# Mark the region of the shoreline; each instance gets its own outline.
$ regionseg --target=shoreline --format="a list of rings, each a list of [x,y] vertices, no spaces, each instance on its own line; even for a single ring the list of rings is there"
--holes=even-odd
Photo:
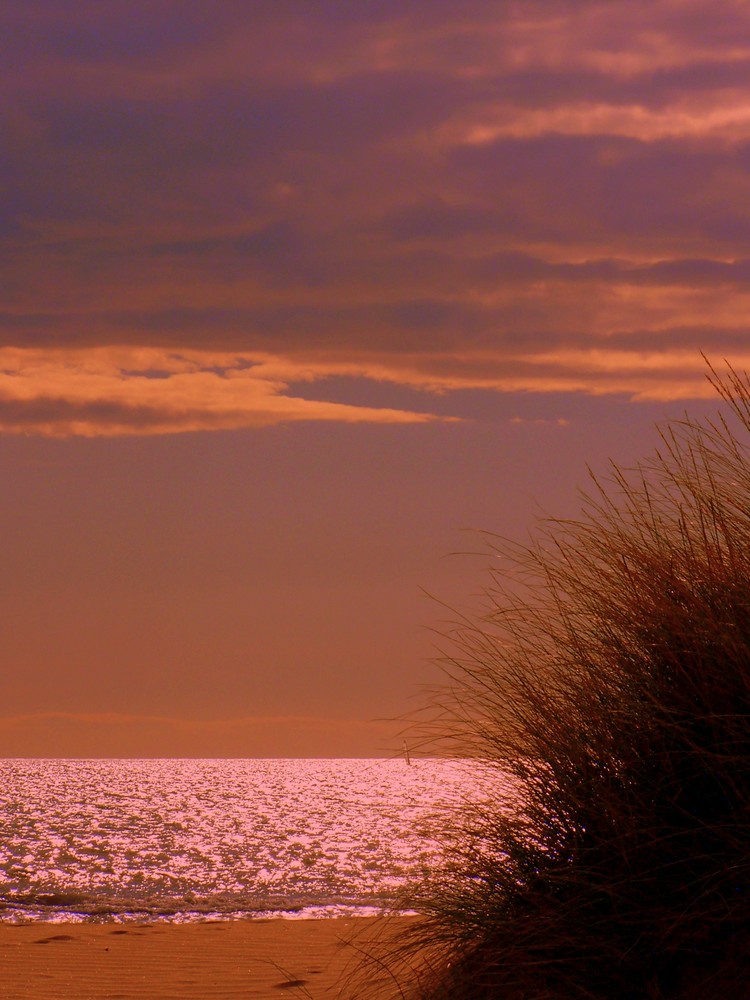
[[[412,916],[311,918],[307,919],[270,918],[182,923],[73,923],[43,922],[0,925],[0,962],[2,966],[4,1000],[268,1000],[276,996],[352,1000],[353,994],[345,992],[346,982],[371,947],[382,955],[410,923],[421,918]],[[394,994],[394,981],[384,969],[382,989],[373,983],[372,1000],[390,1000]]]

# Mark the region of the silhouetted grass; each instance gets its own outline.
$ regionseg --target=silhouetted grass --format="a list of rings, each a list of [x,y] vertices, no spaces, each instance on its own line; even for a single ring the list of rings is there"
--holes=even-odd
[[[578,521],[545,521],[528,548],[492,542],[499,566],[486,592],[487,614],[457,623],[448,636],[453,654],[444,661],[449,680],[439,695],[438,728],[456,737],[456,750],[479,759],[497,781],[498,800],[467,808],[450,847],[451,866],[413,903],[428,916],[413,933],[400,957],[415,966],[402,995],[433,1000],[567,1000],[571,998],[738,998],[750,996],[750,626],[750,381],[730,368],[727,375],[710,377],[727,406],[727,416],[705,424],[686,419],[663,430],[659,452],[634,470],[613,469],[605,484],[595,481]],[[509,774],[519,789],[519,812],[510,815],[501,792]]]

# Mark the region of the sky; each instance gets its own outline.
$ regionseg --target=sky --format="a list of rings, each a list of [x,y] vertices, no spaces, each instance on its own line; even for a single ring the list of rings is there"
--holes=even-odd
[[[575,516],[588,470],[635,462],[656,447],[659,422],[717,409],[703,358],[750,367],[750,14],[741,0],[461,0],[255,0],[28,0],[0,6],[0,616],[0,756],[354,756],[387,754],[400,746],[400,718],[417,710],[440,673],[434,661],[453,613],[476,608],[490,561],[482,531],[523,540],[541,515]]]

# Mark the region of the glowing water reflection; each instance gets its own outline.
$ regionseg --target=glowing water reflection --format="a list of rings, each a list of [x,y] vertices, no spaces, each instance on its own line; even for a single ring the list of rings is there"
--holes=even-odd
[[[441,845],[453,812],[473,782],[465,764],[443,760],[416,760],[411,767],[403,760],[242,760],[0,760],[0,920],[53,919],[75,920],[144,919],[183,920],[269,914],[316,916],[366,912],[393,903],[407,884],[441,861]]]

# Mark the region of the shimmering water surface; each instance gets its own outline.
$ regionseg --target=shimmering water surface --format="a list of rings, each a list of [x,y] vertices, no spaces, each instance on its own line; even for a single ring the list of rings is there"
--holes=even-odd
[[[472,782],[466,765],[456,761],[421,759],[408,766],[404,760],[18,760],[0,760],[0,920],[216,919],[248,915],[323,916],[366,913],[395,901],[406,885],[440,863],[444,831]]]

